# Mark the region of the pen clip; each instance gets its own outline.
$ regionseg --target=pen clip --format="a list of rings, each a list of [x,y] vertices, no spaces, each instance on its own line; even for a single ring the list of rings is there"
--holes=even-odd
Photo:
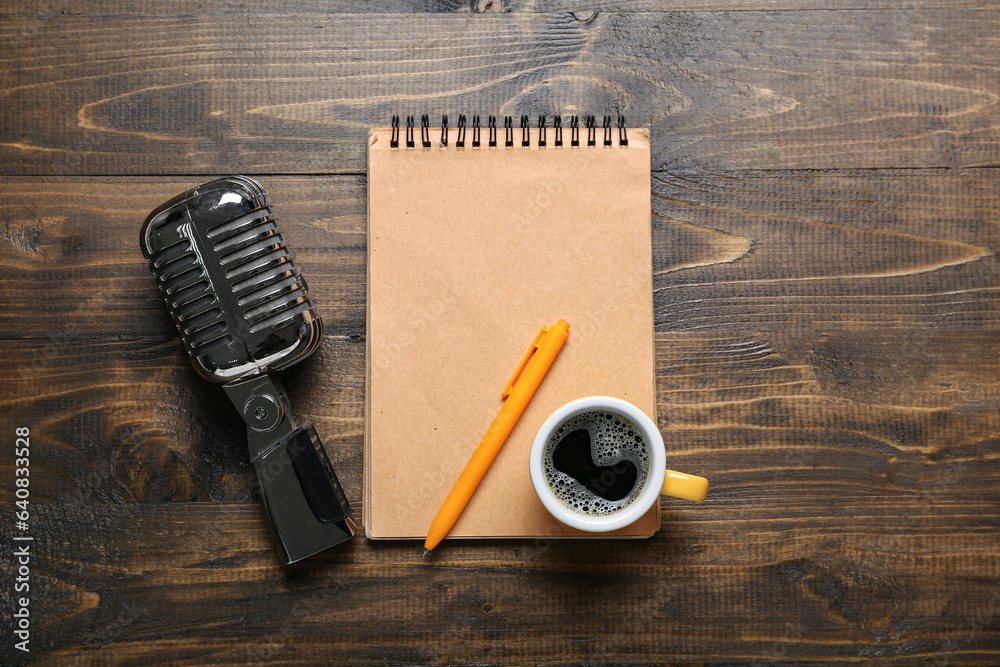
[[[512,390],[514,385],[525,367],[534,351],[538,349],[540,341],[549,332],[549,327],[543,326],[529,347],[525,355],[514,372],[510,380],[502,391],[502,398],[506,399]]]

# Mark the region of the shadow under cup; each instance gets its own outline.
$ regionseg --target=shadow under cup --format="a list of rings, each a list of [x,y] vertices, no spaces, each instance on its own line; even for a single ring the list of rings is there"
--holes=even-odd
[[[593,396],[572,401],[555,411],[543,424],[534,440],[529,461],[532,483],[540,499],[553,516],[569,526],[591,532],[606,532],[627,526],[643,515],[659,498],[665,475],[665,455],[663,441],[658,429],[648,416],[631,403],[613,397]]]

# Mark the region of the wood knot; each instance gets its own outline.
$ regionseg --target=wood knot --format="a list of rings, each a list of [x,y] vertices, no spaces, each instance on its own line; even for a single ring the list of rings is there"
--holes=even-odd
[[[598,16],[598,12],[594,10],[584,10],[582,11],[570,12],[570,13],[576,21],[587,24],[591,23]]]
[[[902,597],[899,588],[891,578],[884,573],[885,568],[872,563],[847,560],[839,562],[805,562],[801,584],[807,592],[824,603],[831,615],[864,630],[880,627],[889,620],[898,609]]]
[[[474,11],[477,13],[501,13],[508,10],[508,4],[507,0],[477,0],[474,6]]]
[[[39,225],[34,222],[23,220],[18,220],[7,224],[5,230],[5,236],[9,245],[19,251],[32,254],[37,254],[40,231]]]
[[[490,615],[495,614],[497,610],[495,606],[490,603],[484,603],[481,608],[481,612],[485,615]]]

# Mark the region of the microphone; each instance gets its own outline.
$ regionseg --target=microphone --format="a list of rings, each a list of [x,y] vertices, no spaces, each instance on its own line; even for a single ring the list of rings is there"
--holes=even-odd
[[[308,357],[322,340],[323,326],[302,277],[272,215],[265,189],[253,179],[241,176],[230,176],[193,188],[156,208],[147,218],[141,230],[141,249],[162,293],[196,371],[207,380],[220,384],[247,425],[249,453],[278,550],[287,565],[350,539],[356,531],[349,504],[312,424],[300,423],[291,414],[287,394],[276,373]]]

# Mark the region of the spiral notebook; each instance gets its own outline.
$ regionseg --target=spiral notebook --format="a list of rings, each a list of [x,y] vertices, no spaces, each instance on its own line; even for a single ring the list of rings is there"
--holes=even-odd
[[[532,489],[527,459],[535,433],[549,414],[568,401],[588,395],[609,395],[629,400],[655,419],[650,204],[650,155],[648,130],[571,122],[561,129],[502,122],[431,126],[424,121],[369,132],[368,282],[364,526],[369,539],[424,538],[439,508],[502,405],[501,392],[541,326],[565,319],[571,324],[567,342],[448,538],[516,537],[535,538],[593,536],[564,526],[549,515]],[[637,522],[610,535],[649,536],[660,526],[659,504]]]

